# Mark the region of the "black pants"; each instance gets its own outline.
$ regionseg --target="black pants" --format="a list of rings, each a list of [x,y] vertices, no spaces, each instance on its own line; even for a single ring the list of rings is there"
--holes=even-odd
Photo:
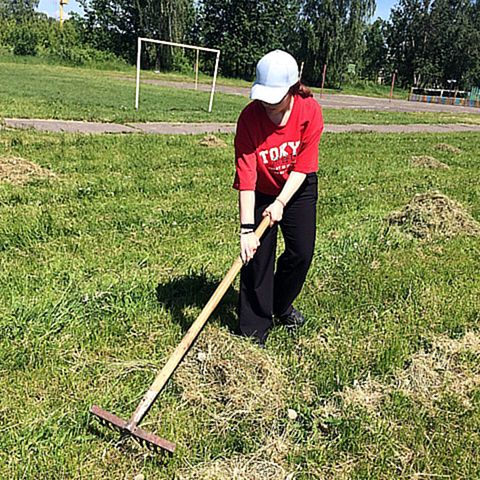
[[[247,336],[254,336],[263,341],[272,325],[273,317],[286,315],[291,312],[293,302],[302,289],[312,259],[315,242],[316,223],[317,179],[316,174],[308,174],[304,182],[285,208],[282,221],[267,230],[255,255],[248,265],[242,268],[238,311],[240,332]],[[276,198],[256,192],[255,223],[259,224],[262,219],[262,213]],[[278,226],[280,226],[285,242],[285,250],[279,258],[275,272],[275,260]]]

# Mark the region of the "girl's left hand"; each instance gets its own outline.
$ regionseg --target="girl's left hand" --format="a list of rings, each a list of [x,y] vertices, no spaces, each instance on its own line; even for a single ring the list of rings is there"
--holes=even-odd
[[[262,215],[264,217],[268,215],[270,216],[270,227],[271,227],[275,224],[273,223],[279,222],[282,220],[283,216],[283,210],[284,210],[283,206],[280,202],[276,200],[265,209]]]

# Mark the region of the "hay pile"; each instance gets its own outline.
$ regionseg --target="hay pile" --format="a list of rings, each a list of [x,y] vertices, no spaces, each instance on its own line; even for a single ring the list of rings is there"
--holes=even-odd
[[[459,154],[462,152],[460,148],[444,143],[440,143],[436,145],[436,147],[438,150],[445,151],[450,153]]]
[[[449,169],[450,167],[446,164],[430,156],[422,155],[424,156],[412,156],[411,160],[411,164],[416,167],[430,168],[435,169]]]
[[[278,420],[287,416],[286,404],[288,381],[284,371],[269,357],[268,353],[247,341],[215,326],[207,326],[197,342],[189,353],[176,375],[176,383],[181,389],[182,399],[190,404],[190,408],[208,412],[210,425],[208,429],[221,435],[245,420],[252,424],[252,431],[264,446],[254,453],[223,458],[181,470],[176,478],[183,480],[231,479],[246,480],[261,478],[267,480],[284,480],[287,475],[287,456],[291,451],[288,432],[279,433],[282,429],[278,427]]]
[[[480,235],[480,224],[471,217],[463,208],[459,203],[438,192],[419,194],[414,196],[410,203],[405,206],[402,210],[392,213],[387,219],[389,224],[399,226],[403,232],[418,238],[428,239],[436,236],[440,236],[449,238],[459,234],[474,235]]]
[[[182,388],[182,398],[192,404],[217,411],[214,420],[218,428],[228,427],[229,423],[237,417],[242,418],[258,419],[261,423],[277,418],[285,409],[285,391],[288,381],[285,374],[264,351],[242,338],[236,337],[223,329],[212,326],[208,326],[190,352],[176,375],[176,383]]]
[[[293,479],[293,474],[288,472],[282,464],[288,453],[288,445],[275,441],[264,448],[250,455],[237,455],[228,459],[220,459],[193,466],[189,470],[185,469],[177,474],[176,480],[276,480],[286,480]]]
[[[319,429],[328,436],[339,434],[335,430],[335,419],[358,418],[358,409],[369,414],[368,430],[383,436],[387,431],[392,439],[404,426],[403,420],[397,420],[395,411],[391,407],[392,397],[399,394],[409,399],[411,403],[434,416],[445,412],[445,401],[456,400],[463,410],[476,411],[476,394],[480,386],[480,334],[469,332],[461,339],[452,339],[444,335],[439,335],[432,338],[427,349],[423,349],[413,354],[403,368],[396,369],[388,379],[381,382],[370,377],[361,381],[354,381],[352,386],[348,387],[319,403],[315,412]],[[365,465],[365,456],[372,465],[384,448],[374,442],[358,453],[340,451],[336,457],[322,465],[314,466],[308,471],[316,478],[337,480],[353,478],[360,470],[356,467],[360,464]],[[404,440],[400,434],[395,441],[394,461],[399,473],[407,472],[411,474],[418,452],[411,449],[409,437]],[[320,449],[323,443],[317,442]]]
[[[0,182],[7,182],[16,185],[22,185],[33,179],[42,179],[56,176],[50,170],[45,169],[34,163],[18,157],[13,157],[7,156],[5,157],[0,157]]]
[[[428,351],[423,350],[413,355],[408,367],[403,370],[398,370],[390,383],[384,384],[368,379],[360,384],[345,390],[340,394],[343,405],[348,406],[357,405],[371,411],[377,408],[385,396],[395,391],[399,391],[413,400],[429,408],[433,408],[436,401],[447,395],[454,396],[466,408],[472,408],[471,393],[480,387],[480,375],[477,369],[471,369],[464,361],[465,355],[476,356],[480,362],[480,337],[472,332],[468,332],[462,339],[456,340],[443,336],[436,337]]]
[[[225,141],[219,138],[212,134],[209,134],[202,138],[202,139],[199,143],[200,145],[212,148],[219,147],[227,147],[227,145]]]

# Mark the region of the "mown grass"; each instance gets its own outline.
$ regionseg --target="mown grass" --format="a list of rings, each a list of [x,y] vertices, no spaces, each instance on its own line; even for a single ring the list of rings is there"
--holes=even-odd
[[[387,98],[390,94],[390,86],[373,84],[372,82],[362,82],[360,81],[353,85],[346,85],[338,89],[323,89],[327,93],[335,94],[338,93],[364,95]],[[135,79],[136,71],[136,66],[127,64],[122,61],[117,62],[96,62],[78,67],[77,68],[90,70],[95,69],[105,71],[107,75],[111,76],[116,75],[121,72]],[[142,77],[153,79],[159,79],[168,81],[189,82],[193,82],[195,77],[194,64],[192,61],[191,72],[167,71],[142,70]],[[17,56],[9,54],[0,51],[0,58],[2,62],[35,65],[70,66],[60,62],[56,59],[40,56]],[[250,88],[252,82],[241,79],[225,77],[217,75],[217,85],[224,85]],[[212,75],[199,71],[198,81],[201,83],[211,84],[212,80]],[[408,91],[397,88],[394,92],[394,98],[399,98],[403,99],[408,98]],[[315,88],[320,93],[320,89]]]
[[[387,227],[385,216],[406,204],[415,193],[438,189],[461,203],[480,221],[478,135],[401,135],[347,134],[324,136],[320,158],[317,245],[312,267],[297,306],[309,318],[306,327],[294,338],[275,328],[264,351],[260,351],[287,377],[285,406],[298,412],[297,420],[288,420],[286,411],[258,418],[236,413],[221,430],[215,429],[212,420],[222,413],[222,404],[198,404],[184,398],[185,383],[170,382],[143,425],[178,444],[178,452],[164,461],[128,443],[119,445],[117,436],[96,427],[87,414],[93,402],[127,418],[154,376],[216,286],[238,252],[236,193],[232,190],[232,136],[223,136],[228,148],[201,147],[197,136],[76,136],[7,131],[1,133],[0,154],[23,157],[55,172],[56,178],[32,181],[23,187],[0,183],[0,478],[131,478],[141,472],[148,479],[171,479],[203,462],[253,455],[265,446],[264,430],[270,426],[291,446],[283,459],[285,468],[299,479],[330,478],[413,478],[415,474],[455,478],[479,477],[480,390],[478,386],[465,390],[471,404],[467,408],[453,392],[447,391],[428,406],[399,391],[392,390],[373,411],[361,404],[347,406],[337,395],[369,379],[396,386],[396,372],[408,368],[413,355],[432,344],[440,334],[459,339],[468,331],[477,335],[480,308],[479,239],[465,236],[428,241],[413,240]],[[210,320],[215,329],[228,333],[235,325],[235,285]],[[450,165],[450,171],[412,168],[411,155],[429,154]],[[478,379],[478,356],[472,351],[462,361]],[[442,141],[461,148],[462,153],[454,154],[435,148]],[[237,341],[241,353],[250,345]],[[210,391],[208,384],[202,385],[204,396]]]
[[[337,89],[325,88],[324,93],[332,94],[355,95],[382,98],[390,98],[390,85],[380,85],[370,81],[359,81],[353,84],[346,84]],[[393,98],[395,99],[408,100],[409,91],[405,89],[396,87],[393,92]],[[312,89],[317,93],[321,93],[321,88],[315,87]]]
[[[138,112],[134,110],[135,84],[127,80],[120,80],[110,77],[105,71],[48,65],[39,65],[2,63],[0,70],[0,115],[4,117],[50,118],[113,122],[142,121],[232,121],[247,103],[249,99],[217,93],[214,100],[214,113],[208,114],[209,93],[147,85],[142,85],[140,108]]]
[[[76,68],[33,62],[12,62],[10,58],[4,56],[0,61],[0,117],[41,118],[114,122],[122,123],[129,122],[159,121],[170,122],[236,122],[239,114],[249,100],[244,96],[215,93],[213,112],[208,114],[209,93],[181,88],[176,89],[148,84],[142,84],[139,111],[134,110],[135,84],[130,80],[120,78],[126,76],[124,71],[112,71],[87,68]],[[340,124],[362,123],[366,124],[465,123],[480,124],[480,115],[470,114],[428,113],[413,113],[357,110],[347,109],[324,109],[325,120],[329,123]],[[193,79],[179,75],[161,74],[154,77],[158,79],[179,81],[187,80],[193,84]],[[145,77],[150,77],[146,71]]]
[[[480,115],[474,113],[470,114],[435,113],[427,112],[412,112],[414,113],[398,112],[374,111],[355,109],[339,109],[323,108],[324,121],[328,124],[346,124],[386,125],[431,124],[454,124],[458,123],[480,125]]]

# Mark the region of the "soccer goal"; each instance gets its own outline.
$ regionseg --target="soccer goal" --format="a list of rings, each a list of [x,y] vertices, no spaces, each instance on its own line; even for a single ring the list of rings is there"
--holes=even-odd
[[[202,47],[159,40],[145,38],[139,37],[137,44],[137,61],[136,84],[135,109],[138,110],[139,106],[140,80],[140,68],[141,60],[142,42],[146,42],[171,46],[192,49],[196,50],[195,77],[195,89],[197,89],[198,83],[199,51],[204,51],[214,53],[216,54],[216,58],[212,85],[211,90],[208,113],[212,111],[213,101],[219,64],[220,50],[216,49]]]

